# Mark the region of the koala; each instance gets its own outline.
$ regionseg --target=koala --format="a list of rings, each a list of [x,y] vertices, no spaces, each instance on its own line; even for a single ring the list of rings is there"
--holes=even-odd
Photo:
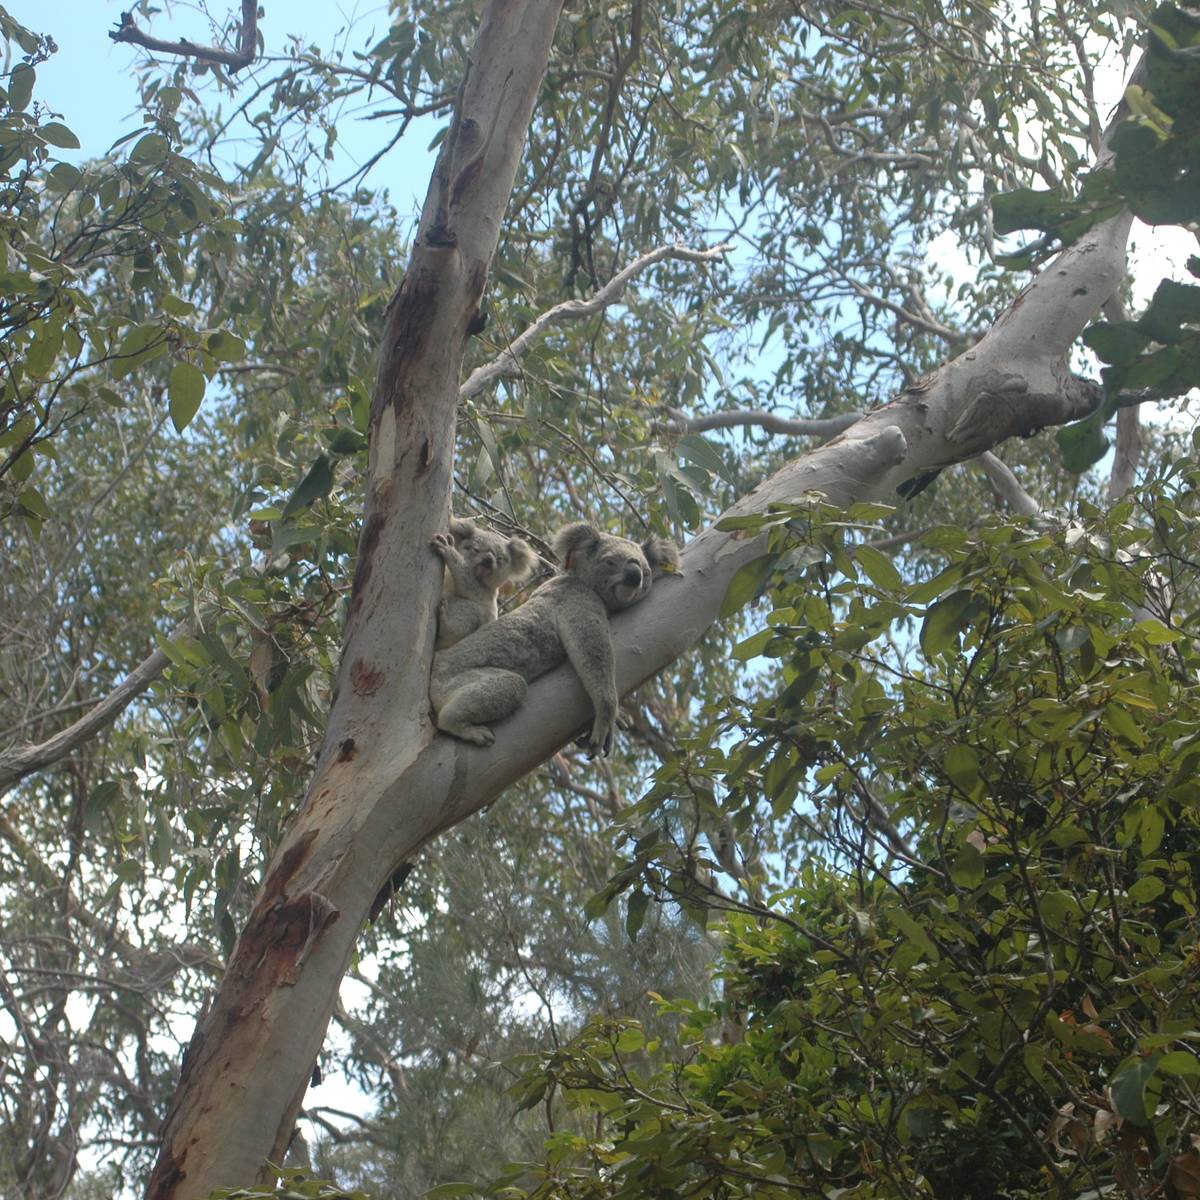
[[[537,557],[525,541],[518,537],[508,539],[466,520],[451,517],[449,534],[438,534],[431,540],[431,547],[445,562],[443,593],[439,606],[436,650],[443,650],[455,644],[483,625],[497,619],[497,592],[504,583],[518,584],[528,578],[537,564]]]
[[[595,715],[590,733],[580,740],[591,754],[609,755],[614,743],[618,702],[609,614],[629,607],[645,597],[657,575],[678,570],[679,552],[674,543],[652,536],[641,544],[604,533],[585,523],[574,523],[558,531],[553,546],[565,569],[540,587],[526,602],[433,656],[430,694],[440,731],[484,747],[494,742],[494,732],[486,726],[513,713],[526,698],[528,683],[569,659],[592,701]]]

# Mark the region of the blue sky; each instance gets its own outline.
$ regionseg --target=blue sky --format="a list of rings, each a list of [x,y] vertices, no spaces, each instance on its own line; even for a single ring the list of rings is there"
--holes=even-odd
[[[75,160],[101,155],[123,134],[141,126],[134,66],[146,53],[130,45],[113,43],[108,35],[131,0],[7,0],[7,8],[17,20],[56,39],[60,51],[38,69],[34,98],[58,112],[81,141],[81,150],[59,152],[62,159]],[[340,43],[361,51],[375,44],[389,26],[388,5],[367,0],[348,4],[332,4],[325,0],[291,0],[286,4],[268,4],[260,26],[268,54],[284,52],[288,34],[297,34],[326,51]],[[415,121],[401,143],[375,167],[365,183],[372,188],[387,188],[395,205],[402,214],[416,211],[425,192],[434,156],[426,148],[442,122],[431,117]],[[365,122],[349,116],[339,124],[334,178],[341,178],[373,153],[392,130],[389,120]],[[183,36],[204,44],[212,41],[209,23],[194,4],[165,4],[148,28],[157,37],[172,39]],[[219,20],[240,10],[236,0],[210,0],[209,9]]]

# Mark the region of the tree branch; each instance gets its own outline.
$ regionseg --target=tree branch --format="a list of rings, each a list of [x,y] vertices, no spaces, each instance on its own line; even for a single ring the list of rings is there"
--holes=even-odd
[[[1140,459],[1143,442],[1140,429],[1139,405],[1135,404],[1122,407],[1118,410],[1116,421],[1116,438],[1113,462],[1108,487],[1108,498],[1114,501],[1122,497],[1133,487]],[[1130,315],[1119,296],[1115,295],[1105,303],[1103,310],[1107,319],[1113,322],[1122,322],[1130,320]]]
[[[769,432],[792,436],[806,436],[833,437],[849,428],[861,419],[861,413],[852,413],[826,418],[786,418],[764,410],[729,410],[693,417],[678,409],[672,408],[667,410],[670,421],[658,423],[657,428],[661,431],[681,433],[733,427],[757,427]]]
[[[460,399],[471,399],[500,379],[516,377],[520,374],[519,358],[554,325],[591,316],[621,299],[629,282],[652,265],[668,259],[702,263],[720,261],[732,247],[726,242],[706,250],[697,250],[678,244],[660,246],[639,257],[586,300],[568,300],[548,309],[515,338],[503,352],[490,362],[476,368],[461,386],[459,392]]]
[[[252,64],[257,51],[258,0],[242,0],[242,15],[239,29],[238,50],[230,51],[214,47],[202,47],[183,38],[173,41],[155,38],[140,28],[133,19],[132,12],[121,12],[118,27],[109,33],[110,40],[136,45],[154,52],[171,54],[225,66],[234,72]]]
[[[79,720],[40,744],[26,746],[0,754],[0,795],[24,778],[63,758],[115,721],[130,703],[160,677],[170,661],[162,649],[156,649],[145,659],[107,696]],[[189,630],[188,625],[179,625],[167,636],[172,639],[185,635]]]
[[[980,455],[975,461],[995,489],[1013,512],[1019,515],[1029,517],[1038,515],[1042,507],[1022,486],[1013,471],[992,452],[988,451]]]

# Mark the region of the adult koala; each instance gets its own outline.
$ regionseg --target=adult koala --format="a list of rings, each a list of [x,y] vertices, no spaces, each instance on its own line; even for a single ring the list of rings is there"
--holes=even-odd
[[[601,532],[584,522],[565,526],[555,537],[554,548],[565,570],[543,585],[524,603],[434,656],[430,692],[440,731],[481,746],[494,743],[494,732],[485,726],[513,713],[525,699],[528,683],[569,659],[593,703],[595,717],[590,733],[581,741],[591,754],[610,754],[614,742],[618,701],[609,613],[625,609],[644,598],[658,574],[678,569],[679,553],[674,543],[652,536],[641,544]]]
[[[497,593],[504,584],[520,584],[532,573],[537,564],[537,557],[525,541],[518,537],[506,538],[470,521],[451,517],[448,534],[438,534],[431,540],[431,547],[445,563],[443,594],[439,605],[436,650],[446,649],[498,616]]]

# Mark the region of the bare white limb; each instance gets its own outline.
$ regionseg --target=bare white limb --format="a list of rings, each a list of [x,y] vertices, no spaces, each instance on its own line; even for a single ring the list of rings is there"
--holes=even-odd
[[[505,350],[493,360],[475,369],[461,386],[459,392],[460,399],[469,399],[481,393],[501,379],[518,377],[521,373],[520,358],[555,325],[592,316],[621,299],[630,281],[653,265],[670,259],[701,263],[720,262],[733,245],[724,243],[707,250],[696,250],[680,244],[659,246],[633,261],[586,300],[575,299],[562,302],[543,313],[513,340]]]
[[[1122,497],[1133,487],[1140,459],[1143,442],[1140,429],[1139,404],[1123,407],[1117,412],[1114,457],[1108,487],[1108,498],[1114,501]],[[1118,322],[1130,320],[1129,314],[1119,295],[1113,295],[1104,306],[1104,314],[1109,321]]]
[[[170,661],[162,649],[157,649],[130,671],[124,680],[80,719],[42,743],[28,745],[0,754],[0,795],[22,779],[62,759],[115,721],[117,717],[163,673]],[[189,627],[182,625],[172,631],[169,637],[173,639],[185,635]]]
[[[861,414],[853,413],[827,418],[786,418],[764,410],[729,410],[693,417],[674,407],[666,411],[670,421],[661,423],[660,428],[666,431],[681,433],[733,427],[758,427],[770,432],[790,436],[810,436],[831,437],[849,428],[861,418]]]
[[[1041,511],[1040,505],[1023,487],[1012,470],[992,452],[988,451],[980,455],[975,461],[996,491],[1015,514],[1028,517],[1035,516]]]

